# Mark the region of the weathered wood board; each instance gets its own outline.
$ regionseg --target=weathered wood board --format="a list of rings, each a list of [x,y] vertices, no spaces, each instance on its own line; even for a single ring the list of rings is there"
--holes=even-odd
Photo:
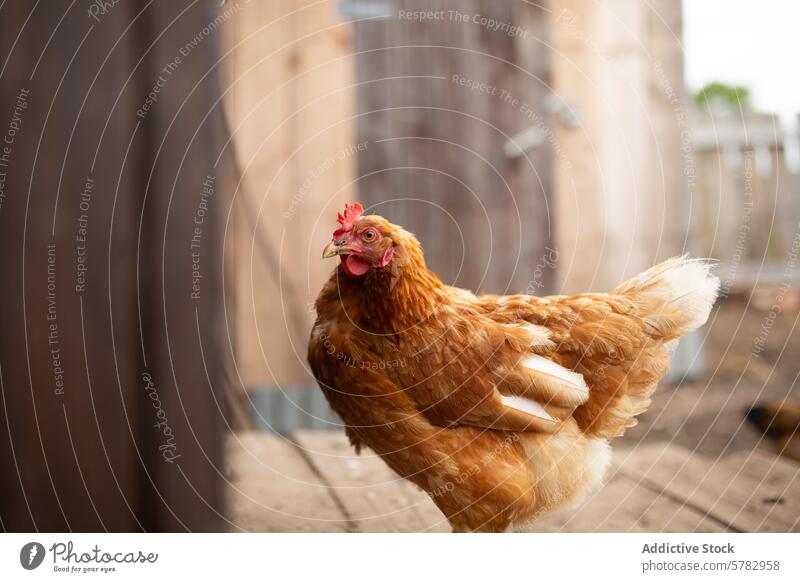
[[[446,520],[426,494],[394,473],[379,457],[366,451],[357,456],[342,432],[304,431],[296,434],[295,439],[302,448],[307,458],[328,484],[335,495],[340,499],[346,513],[359,531],[380,532],[419,531],[451,531]]]
[[[799,531],[796,499],[800,493],[800,470],[779,459],[756,452],[735,455],[716,461],[693,455],[688,450],[666,444],[653,444],[640,446],[620,468],[624,474],[648,487],[678,499],[737,531],[750,532],[776,532]]]
[[[641,485],[619,472],[614,472],[607,483],[597,492],[589,496],[586,501],[574,508],[543,517],[525,531],[566,532],[710,532],[727,531],[723,526],[699,512],[668,497]]]

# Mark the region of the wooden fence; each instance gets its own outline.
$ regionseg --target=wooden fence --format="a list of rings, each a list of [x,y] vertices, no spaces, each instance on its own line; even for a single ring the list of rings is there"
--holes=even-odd
[[[703,253],[722,261],[720,272],[724,291],[747,291],[757,284],[777,285],[800,281],[800,273],[796,272],[797,251],[800,246],[800,174],[797,167],[799,161],[786,158],[800,155],[786,149],[796,148],[797,136],[785,134],[777,120],[769,116],[749,115],[744,119],[718,119],[714,127],[708,119],[697,120],[693,134],[697,181],[695,200],[697,240]]]

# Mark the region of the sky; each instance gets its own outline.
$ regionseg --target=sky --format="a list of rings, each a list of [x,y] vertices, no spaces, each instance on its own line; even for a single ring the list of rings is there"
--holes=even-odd
[[[685,72],[687,89],[693,92],[712,80],[744,85],[751,89],[751,100],[758,111],[780,114],[784,126],[788,129],[797,127],[797,116],[800,111],[800,0],[683,0]]]

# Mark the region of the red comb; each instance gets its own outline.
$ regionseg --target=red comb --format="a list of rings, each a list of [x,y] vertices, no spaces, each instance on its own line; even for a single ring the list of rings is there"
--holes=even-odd
[[[345,208],[344,213],[338,213],[337,221],[342,226],[334,231],[334,236],[338,236],[350,231],[356,222],[361,216],[364,210],[360,203],[356,203],[354,204],[345,204]]]

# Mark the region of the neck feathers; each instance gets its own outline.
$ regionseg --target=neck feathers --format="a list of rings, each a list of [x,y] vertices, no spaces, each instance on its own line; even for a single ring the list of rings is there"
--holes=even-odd
[[[388,266],[380,269],[372,269],[362,277],[348,277],[341,266],[334,273],[326,286],[328,299],[339,303],[349,318],[355,320],[361,328],[375,333],[394,334],[409,329],[431,317],[448,298],[441,280],[427,268],[421,246],[412,235],[405,233],[396,243],[394,258]],[[323,307],[318,301],[318,311]]]

